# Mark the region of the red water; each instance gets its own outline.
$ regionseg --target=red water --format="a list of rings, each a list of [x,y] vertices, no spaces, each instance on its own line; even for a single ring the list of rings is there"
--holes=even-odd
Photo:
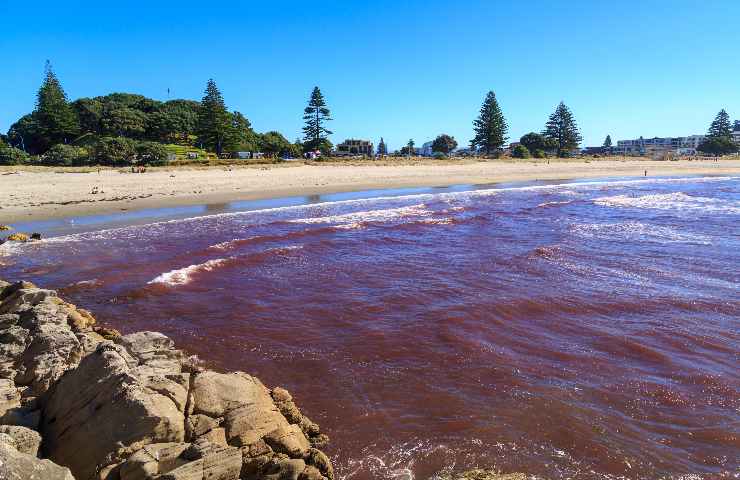
[[[341,479],[430,478],[441,471],[485,467],[543,475],[549,478],[676,478],[692,472],[702,478],[739,478],[740,466],[740,181],[736,178],[617,181],[361,200],[212,216],[67,236],[4,251],[0,277],[31,279],[94,311],[99,319],[126,332],[144,329],[161,331],[215,368],[244,370],[292,391],[302,409],[331,436],[330,451]]]

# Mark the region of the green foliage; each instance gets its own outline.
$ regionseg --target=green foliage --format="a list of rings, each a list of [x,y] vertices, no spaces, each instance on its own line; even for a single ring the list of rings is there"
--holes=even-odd
[[[303,118],[305,122],[303,129],[304,137],[304,147],[305,151],[310,151],[320,149],[323,153],[322,145],[327,138],[332,132],[323,125],[332,119],[330,115],[330,111],[326,106],[325,100],[318,86],[315,86],[312,92],[307,106],[304,110],[304,114]]]
[[[560,102],[555,111],[549,118],[542,135],[556,142],[557,154],[560,157],[566,156],[570,151],[577,149],[582,139],[578,128],[572,113],[564,103]]]
[[[610,135],[607,135],[603,144],[603,147],[609,148],[612,147],[612,140]]]
[[[534,158],[546,158],[547,156],[546,152],[544,150],[540,149],[536,149],[532,154]]]
[[[709,128],[707,136],[714,139],[724,137],[731,138],[732,131],[732,127],[729,115],[723,108],[716,116]]]
[[[39,144],[39,150],[44,151],[54,144],[59,143],[67,143],[79,134],[79,125],[76,113],[67,101],[67,97],[48,60],[45,69],[45,78],[37,94],[36,109],[34,113],[40,135]]]
[[[515,146],[512,151],[512,156],[515,158],[530,158],[530,152],[528,148],[523,145],[519,145]]]
[[[137,157],[136,159],[137,163],[154,166],[158,166],[165,165],[167,162],[169,152],[163,144],[155,142],[143,141],[135,145]]]
[[[8,132],[8,143],[15,147],[34,154],[41,152],[48,144],[49,140],[43,137],[37,118],[36,113],[26,114],[11,126]]]
[[[383,137],[381,137],[380,141],[377,148],[377,155],[380,156],[387,155],[388,153],[388,149],[386,144],[384,141]]]
[[[734,143],[730,137],[720,136],[722,137],[709,137],[697,147],[699,151],[712,155],[719,156],[737,152],[740,148],[737,144]]]
[[[122,106],[113,106],[115,107],[105,109],[102,114],[101,121],[101,127],[103,135],[120,136],[124,136],[130,138],[143,138],[147,125],[147,115],[143,112],[133,108]]]
[[[30,162],[31,158],[27,153],[22,150],[8,145],[0,144],[0,165],[15,165],[26,164]]]
[[[546,151],[550,150],[554,150],[556,147],[556,142],[549,139],[538,133],[532,132],[526,134],[520,138],[520,144],[526,147],[530,152],[534,152],[538,150]]]
[[[507,135],[508,126],[493,91],[489,91],[484,101],[477,119],[473,122],[475,135],[471,142],[471,147],[478,150],[482,150],[488,156],[503,146],[507,139]]]
[[[74,109],[78,117],[81,132],[86,132],[100,134],[102,129],[101,120],[103,115],[104,105],[103,101],[97,98],[93,99],[89,98],[81,98],[71,103],[72,108]]]
[[[89,164],[89,152],[84,148],[71,145],[62,144],[58,144],[53,146],[39,158],[44,165],[63,166],[79,166]]]
[[[434,152],[432,156],[435,159],[439,160],[446,159],[447,157],[447,155],[443,153],[438,151],[439,152]]]
[[[198,119],[198,132],[200,140],[206,147],[213,150],[219,155],[224,151],[226,146],[234,143],[234,128],[232,115],[227,111],[224,100],[213,79],[209,79],[207,85],[204,96],[201,101],[200,109]]]
[[[292,153],[292,144],[282,135],[279,132],[271,131],[264,134],[260,135],[260,150],[266,155],[271,158],[288,155]]]
[[[137,158],[136,144],[133,140],[123,137],[102,137],[92,147],[90,152],[93,164],[116,166],[129,165],[135,162]]]
[[[437,136],[433,142],[432,147],[432,152],[440,152],[447,155],[456,148],[457,148],[458,144],[456,140],[451,136],[446,134],[442,134]]]

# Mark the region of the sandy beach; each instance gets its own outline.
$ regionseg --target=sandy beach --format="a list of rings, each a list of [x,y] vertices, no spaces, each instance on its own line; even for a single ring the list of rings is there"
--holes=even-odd
[[[530,161],[485,161],[465,160],[441,162],[430,160],[404,160],[309,163],[300,162],[271,165],[158,168],[139,175],[119,168],[85,169],[42,167],[0,167],[0,223],[10,223],[183,205],[223,203],[234,201],[367,190],[371,189],[442,186],[458,184],[488,184],[502,182],[626,176],[656,176],[707,175],[740,175],[740,159],[715,161],[706,160],[654,161],[639,159],[614,159]]]

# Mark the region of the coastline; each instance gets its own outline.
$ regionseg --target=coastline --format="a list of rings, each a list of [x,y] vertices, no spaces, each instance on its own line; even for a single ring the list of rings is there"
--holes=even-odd
[[[156,208],[168,208],[202,204],[217,205],[231,202],[361,191],[380,189],[438,187],[467,184],[478,185],[522,181],[538,181],[614,177],[643,177],[647,169],[647,176],[740,175],[740,160],[682,160],[669,162],[626,158],[619,160],[612,159],[531,161],[482,161],[466,160],[437,162],[432,160],[386,161],[375,162],[367,161],[238,166],[157,168],[142,174],[133,174],[124,169],[88,169],[84,171],[72,168],[22,168],[0,167],[0,224],[49,220],[77,216],[102,215]]]

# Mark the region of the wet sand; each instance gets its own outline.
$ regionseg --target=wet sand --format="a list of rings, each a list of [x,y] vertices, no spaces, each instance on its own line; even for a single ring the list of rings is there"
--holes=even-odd
[[[215,204],[236,201],[390,188],[444,186],[460,184],[487,184],[500,182],[605,177],[643,176],[647,170],[647,176],[693,175],[740,175],[740,159],[714,161],[708,160],[655,161],[639,158],[635,159],[523,161],[475,161],[393,160],[314,163],[293,162],[275,165],[153,168],[142,174],[135,174],[124,168],[84,169],[53,167],[0,167],[0,223],[24,222],[77,216],[107,214],[125,211],[199,204]]]

